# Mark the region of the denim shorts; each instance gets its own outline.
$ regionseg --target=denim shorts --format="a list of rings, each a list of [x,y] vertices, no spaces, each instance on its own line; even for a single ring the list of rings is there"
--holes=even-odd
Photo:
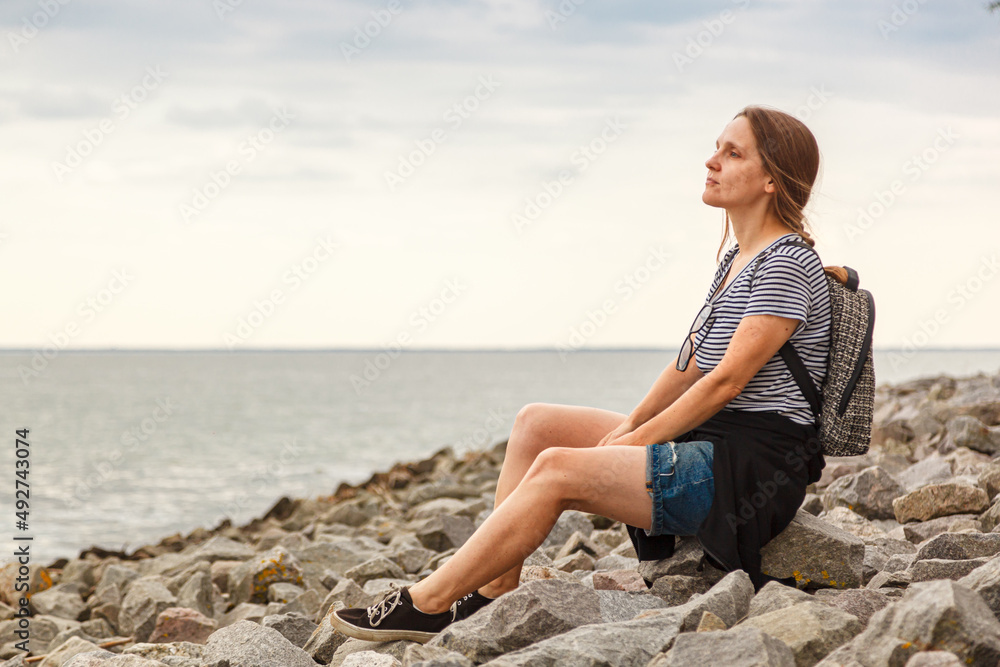
[[[712,441],[692,441],[676,443],[670,442],[647,445],[646,488],[652,499],[652,514],[651,529],[645,531],[647,536],[668,534],[679,535],[694,535],[708,514],[714,498],[713,445]]]

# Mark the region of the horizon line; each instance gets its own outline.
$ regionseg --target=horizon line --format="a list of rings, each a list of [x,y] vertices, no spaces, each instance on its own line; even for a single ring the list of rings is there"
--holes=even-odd
[[[497,353],[546,352],[564,353],[609,352],[666,352],[679,351],[678,347],[583,347],[576,349],[565,349],[557,347],[439,347],[410,347],[398,350],[384,347],[249,347],[233,349],[222,347],[95,347],[91,348],[71,348],[59,349],[57,353],[211,353],[219,352],[230,353],[318,353],[335,352],[340,353],[389,352],[400,354],[411,352],[416,353]],[[873,347],[873,352],[1000,352],[1000,347],[925,347],[917,349],[910,347]],[[0,353],[38,353],[47,348],[0,347]]]

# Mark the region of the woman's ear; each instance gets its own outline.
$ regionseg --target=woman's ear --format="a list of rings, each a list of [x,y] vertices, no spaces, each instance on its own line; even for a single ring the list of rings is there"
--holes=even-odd
[[[773,194],[775,191],[775,187],[773,179],[769,179],[765,185],[765,192]]]

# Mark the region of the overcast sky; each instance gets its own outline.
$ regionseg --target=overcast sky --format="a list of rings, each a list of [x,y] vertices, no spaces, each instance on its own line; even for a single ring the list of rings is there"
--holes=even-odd
[[[877,302],[876,346],[1000,346],[1000,74],[1000,14],[987,12],[985,0],[937,2],[866,0],[663,2],[556,0],[429,1],[261,0],[16,0],[0,4],[0,166],[5,187],[0,233],[3,313],[0,347],[30,348],[509,347],[677,347],[713,280],[723,213],[701,203],[706,160],[726,123],[746,104],[767,104],[800,116],[817,136],[822,155],[821,176],[808,213],[824,264],[853,266]]]

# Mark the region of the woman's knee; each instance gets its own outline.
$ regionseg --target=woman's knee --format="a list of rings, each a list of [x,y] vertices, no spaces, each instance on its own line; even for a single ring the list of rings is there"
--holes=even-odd
[[[544,446],[543,434],[547,427],[553,406],[543,403],[529,403],[521,408],[516,415],[510,441],[535,456]]]

